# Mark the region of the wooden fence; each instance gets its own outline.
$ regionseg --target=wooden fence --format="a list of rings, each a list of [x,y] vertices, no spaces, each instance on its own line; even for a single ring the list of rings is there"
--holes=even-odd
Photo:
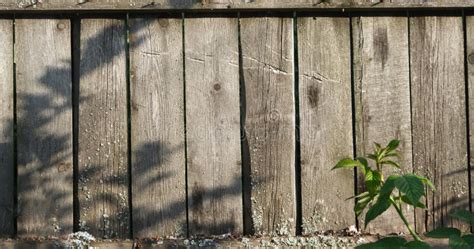
[[[361,187],[352,171],[329,171],[341,157],[367,154],[375,141],[385,143],[394,137],[401,140],[403,171],[423,174],[434,182],[439,191],[426,197],[427,211],[404,210],[419,232],[442,225],[453,225],[467,229],[446,216],[452,209],[471,209],[470,162],[473,126],[469,117],[474,115],[474,18],[459,11],[448,15],[416,15],[409,12],[381,15],[290,13],[268,14],[231,12],[218,15],[178,13],[172,14],[96,16],[20,15],[0,19],[0,234],[5,237],[61,236],[81,229],[101,238],[118,238],[250,233],[288,235],[343,228],[356,224],[352,200],[345,201]],[[366,230],[370,232],[388,233],[406,231],[392,211],[377,219]]]

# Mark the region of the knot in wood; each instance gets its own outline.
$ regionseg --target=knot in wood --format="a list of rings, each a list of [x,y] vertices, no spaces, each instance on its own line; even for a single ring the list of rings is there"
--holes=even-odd
[[[161,27],[167,27],[169,26],[169,22],[168,19],[159,19],[158,22],[159,23]]]
[[[474,53],[470,53],[468,56],[468,61],[470,64],[474,64]]]
[[[67,27],[66,26],[63,22],[59,22],[57,25],[57,29],[59,30],[63,30]]]

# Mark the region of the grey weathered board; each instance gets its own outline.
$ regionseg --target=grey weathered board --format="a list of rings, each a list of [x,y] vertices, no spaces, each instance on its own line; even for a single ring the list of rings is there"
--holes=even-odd
[[[239,234],[243,233],[241,164],[239,98],[238,27],[237,18],[190,18],[185,20],[185,27],[186,109],[188,195],[189,225],[190,234],[205,234],[228,233]]]
[[[128,157],[127,114],[126,58],[125,49],[126,36],[124,21],[119,19],[82,19],[81,24],[80,92],[79,105],[79,156],[79,212],[80,216],[79,228],[101,238],[128,238],[130,234],[129,195],[128,191],[129,187]]]
[[[126,34],[125,21],[116,19],[82,19],[80,63],[77,73],[71,69],[71,33],[78,35],[67,19],[17,19],[15,29],[12,20],[0,19],[0,189],[0,237],[15,235],[14,192],[18,190],[18,235],[22,237],[63,235],[72,232],[73,220],[73,135],[71,75],[80,75],[78,130],[78,227],[100,237],[128,238],[132,229],[136,237],[155,237],[186,234],[188,207],[190,234],[242,233],[244,220],[251,219],[256,233],[293,234],[295,227],[295,141],[301,145],[302,220],[304,233],[347,227],[353,223],[352,201],[344,201],[353,191],[352,171],[329,171],[338,159],[352,154],[352,144],[349,27],[353,32],[356,134],[357,155],[369,153],[374,141],[386,144],[392,138],[400,138],[402,143],[404,173],[413,171],[431,178],[439,190],[427,195],[429,210],[416,212],[417,231],[422,232],[442,225],[468,228],[450,220],[447,215],[453,209],[469,209],[468,148],[467,131],[474,132],[466,116],[468,110],[473,118],[474,89],[471,83],[474,79],[474,18],[466,17],[466,52],[464,48],[462,16],[412,17],[355,17],[351,28],[347,17],[298,18],[298,44],[293,43],[293,24],[291,18],[269,17],[241,18],[240,45],[237,18],[210,17],[186,18],[184,28],[181,18],[148,17],[130,20],[130,72],[131,102],[127,103]],[[241,3],[216,0],[184,6],[190,9],[222,8],[229,5],[233,8],[313,8],[301,2],[275,1]],[[367,231],[384,233],[406,231],[393,212],[376,219]],[[293,47],[299,48],[299,89],[294,88]],[[14,75],[16,79],[18,134],[16,138],[18,146],[14,149]],[[295,137],[295,89],[299,97],[300,141]],[[37,9],[23,8],[34,12],[63,0],[39,2]],[[73,8],[86,8],[108,3],[89,2]],[[333,2],[316,4],[315,8],[336,8]],[[131,110],[131,130],[127,130],[127,104]],[[15,188],[15,152],[18,160],[18,183]],[[179,7],[156,3],[150,9]],[[401,1],[393,0],[376,5],[383,8]],[[404,210],[410,221],[414,219],[412,210]],[[129,196],[131,200],[134,220],[130,220]],[[239,140],[241,120],[245,140]],[[465,83],[464,57],[469,74]],[[128,168],[129,152],[132,157],[131,173]],[[13,67],[13,50],[16,58],[16,76]],[[466,110],[466,93],[471,100]],[[132,150],[128,151],[128,136]],[[189,192],[186,197],[186,179]]]
[[[301,161],[302,209],[303,234],[332,229],[343,229],[355,223],[355,218],[352,208],[352,201],[345,200],[354,195],[354,176],[351,170],[330,171],[340,158],[353,156],[352,137],[351,79],[350,25],[349,18],[317,17],[313,18],[306,18],[298,18],[297,22],[298,32],[299,85]]]
[[[183,53],[182,44],[182,19],[164,19],[146,18],[144,19],[130,19],[130,43],[131,111],[132,175],[133,224],[134,237],[180,236],[186,234],[186,192],[184,130]]]
[[[455,209],[469,209],[468,167],[467,154],[466,113],[464,68],[463,29],[462,17],[412,17],[410,21],[410,51],[412,107],[414,171],[431,179],[437,188],[435,193],[428,192],[427,205],[429,209],[428,212],[417,212],[416,217],[418,231],[430,230],[440,226],[458,226],[467,231],[469,227],[449,218],[448,214]]]
[[[2,58],[0,61],[0,173],[0,204],[0,237],[9,237],[14,235],[14,197],[14,179],[15,175],[14,170],[14,146],[13,139],[14,132],[13,128],[14,116],[13,104],[14,106],[13,89],[13,20],[0,20],[0,58]]]
[[[401,172],[412,173],[412,149],[411,126],[408,39],[408,21],[406,17],[358,17],[353,19],[354,78],[355,90],[356,143],[357,155],[362,156],[373,152],[374,141],[386,146],[391,139],[397,139],[401,141],[399,149],[401,153],[400,163],[402,167]],[[390,210],[376,219],[367,227],[367,231],[371,232],[388,233],[406,231],[405,226],[394,209]],[[404,211],[408,221],[412,223],[414,218],[414,210],[407,207]],[[386,176],[391,172],[400,172],[388,165],[384,171]],[[363,178],[359,177],[360,181],[359,188],[363,191]],[[359,219],[364,220],[365,212]]]
[[[472,178],[473,174],[472,170],[474,163],[474,119],[473,121],[474,115],[474,16],[466,16],[466,20],[465,27],[466,31],[465,35],[466,43],[466,51],[465,51],[467,67],[467,82],[468,98],[467,100],[469,104],[468,108],[469,112],[468,124],[469,130],[469,137],[470,151],[469,166],[471,169],[471,185],[470,187],[472,192],[473,183],[472,185]],[[469,198],[472,207],[473,196],[471,192],[471,196]]]
[[[16,19],[15,24],[15,50],[17,101],[17,118],[18,192],[18,236],[24,237],[35,236],[56,236],[70,233],[73,229],[73,196],[72,131],[72,100],[71,55],[71,34],[70,21],[65,19]]]
[[[140,12],[148,12],[151,10],[202,10],[210,11],[216,10],[263,10],[267,9],[288,10],[308,10],[341,12],[372,10],[397,10],[406,8],[417,9],[440,9],[464,7],[469,8],[474,6],[474,3],[470,0],[158,0],[154,1],[146,0],[125,0],[103,1],[81,1],[59,0],[45,0],[41,1],[27,0],[2,0],[0,3],[0,12],[7,12],[11,11],[20,12],[31,12],[52,11],[61,13],[67,11],[89,11],[93,10],[112,11],[126,11],[131,10]]]
[[[244,108],[243,116],[246,141],[244,148],[249,165],[251,172],[251,198],[252,222],[254,231],[259,234],[295,234],[296,207],[295,186],[295,112],[293,58],[293,23],[291,18],[263,17],[261,18],[241,18],[241,25],[242,69],[241,82],[245,97],[242,104]]]

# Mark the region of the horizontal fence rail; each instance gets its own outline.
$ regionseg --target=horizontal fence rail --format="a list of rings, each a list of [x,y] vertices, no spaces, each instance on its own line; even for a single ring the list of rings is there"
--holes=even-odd
[[[153,0],[125,0],[105,1],[83,0],[0,0],[0,12],[8,13],[37,12],[51,11],[52,12],[60,12],[117,11],[149,12],[152,11],[178,11],[182,10],[193,11],[231,11],[235,10],[240,11],[259,11],[266,10],[277,11],[288,10],[334,12],[370,11],[399,10],[409,9],[416,10],[457,9],[474,9],[474,3],[469,0],[361,0]]]
[[[471,124],[473,91],[472,80],[474,19],[470,16],[333,16],[301,15],[295,12],[293,16],[249,16],[237,14],[213,16],[171,15],[104,17],[57,17],[0,19],[0,190],[0,237],[63,236],[75,231],[87,231],[99,238],[144,238],[225,234],[294,235],[341,229],[364,222],[355,217],[349,197],[363,190],[363,184],[355,172],[329,170],[340,158],[370,154],[373,142],[386,143],[393,138],[401,139],[403,172],[415,172],[429,177],[437,187],[437,192],[428,194],[426,200],[428,211],[403,210],[419,232],[450,224],[465,230],[470,228],[450,219],[447,214],[456,209],[471,209],[470,157],[472,153]],[[395,212],[389,212],[376,219],[365,231],[375,233],[406,232]]]

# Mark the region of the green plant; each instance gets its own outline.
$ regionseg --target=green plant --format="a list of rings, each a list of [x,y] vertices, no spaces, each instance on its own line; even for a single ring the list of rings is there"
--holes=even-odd
[[[427,186],[429,186],[434,192],[434,186],[427,178],[413,174],[393,174],[385,178],[383,174],[384,165],[397,168],[402,168],[395,160],[401,157],[397,151],[400,141],[392,139],[386,147],[382,147],[379,143],[375,143],[374,154],[369,154],[365,157],[358,157],[354,159],[346,158],[339,161],[332,169],[357,167],[364,178],[365,192],[353,197],[357,199],[354,210],[358,217],[368,206],[368,210],[365,215],[365,228],[373,220],[382,214],[392,206],[396,211],[419,246],[420,243],[425,244],[409,223],[404,214],[402,205],[409,205],[415,208],[426,208],[424,204],[420,201],[421,197],[425,195]],[[400,248],[395,245],[405,245],[407,242],[402,243],[402,238],[396,237],[389,237],[374,243],[385,243],[399,241],[394,244],[395,248]],[[371,168],[368,161],[373,162]]]
[[[474,248],[474,234],[469,233],[462,235],[461,231],[457,228],[441,227],[429,232],[425,233],[425,236],[433,238],[449,238],[449,246],[454,249]],[[470,226],[474,226],[474,214],[466,210],[457,210],[450,214],[449,215],[453,218],[457,219],[470,225]]]

